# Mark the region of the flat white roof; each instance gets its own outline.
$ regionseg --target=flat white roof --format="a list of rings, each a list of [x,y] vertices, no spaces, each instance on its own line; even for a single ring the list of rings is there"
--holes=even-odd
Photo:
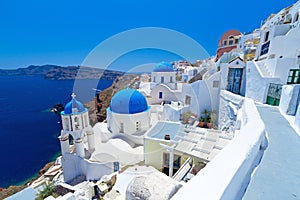
[[[205,161],[211,161],[229,142],[232,138],[227,136],[225,133],[217,130],[199,128],[195,127],[192,128],[185,130],[189,131],[183,135],[185,136],[178,136],[179,139],[178,139],[174,148],[177,151],[182,153],[187,154]]]
[[[223,132],[218,130],[207,129],[195,127],[186,127],[182,124],[178,122],[158,121],[156,125],[151,128],[146,135],[146,139],[151,139],[165,141],[165,135],[170,135],[170,142],[174,144],[174,150],[197,158],[207,162],[211,161],[230,141],[233,138]]]

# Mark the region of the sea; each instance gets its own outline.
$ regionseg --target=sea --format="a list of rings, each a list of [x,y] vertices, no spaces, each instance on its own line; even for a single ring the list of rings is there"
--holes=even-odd
[[[37,175],[40,169],[47,163],[56,159],[60,154],[60,146],[58,138],[61,129],[60,116],[49,111],[56,104],[60,103],[65,104],[71,100],[71,95],[73,90],[74,80],[47,80],[40,76],[0,76],[0,154],[0,187],[5,188],[11,185],[19,185],[23,184],[28,180]],[[108,87],[112,84],[113,80],[102,80],[95,86],[95,80],[75,80],[81,85],[83,90],[102,90]],[[81,96],[78,100],[85,103],[91,100],[90,97]]]

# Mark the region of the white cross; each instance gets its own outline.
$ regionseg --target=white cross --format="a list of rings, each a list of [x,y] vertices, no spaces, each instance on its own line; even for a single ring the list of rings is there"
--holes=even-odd
[[[76,96],[73,92],[71,96],[74,100]]]

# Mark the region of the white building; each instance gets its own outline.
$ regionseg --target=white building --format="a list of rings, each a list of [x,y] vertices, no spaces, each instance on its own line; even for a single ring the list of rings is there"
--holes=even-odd
[[[258,102],[271,104],[272,105],[279,105],[282,85],[287,84],[300,84],[299,74],[300,54],[300,31],[299,16],[300,2],[296,2],[293,6],[281,10],[278,14],[270,16],[261,28],[261,32],[260,43],[257,48],[255,60],[247,63],[247,85],[246,96],[251,98]]]
[[[180,96],[181,88],[179,83],[177,83],[176,77],[176,73],[173,69],[172,65],[166,62],[162,62],[157,64],[154,68],[152,73],[151,74],[150,92],[147,97],[148,103],[151,105],[160,104],[164,102],[178,101]],[[146,91],[144,92],[142,91],[145,95]]]
[[[96,147],[95,143],[95,139],[93,130],[89,123],[89,118],[88,111],[83,105],[83,104],[76,100],[74,94],[72,94],[72,100],[66,104],[64,111],[61,112],[62,122],[62,129],[61,134],[59,138],[61,147],[62,157],[61,161],[63,170],[64,182],[70,182],[75,178],[79,176],[85,176],[86,180],[96,180],[100,179],[104,175],[111,174],[116,170],[114,162],[99,163],[101,162],[92,162],[90,158]],[[75,145],[70,145],[69,138],[71,135]],[[73,147],[76,147],[74,152]]]
[[[238,57],[236,57],[227,63],[221,63],[220,66],[221,79],[220,82],[220,89],[226,90],[231,92],[237,94],[244,96],[245,95],[246,83],[246,72],[245,67],[246,65],[242,58]]]
[[[114,95],[110,102],[110,106],[107,110],[107,126],[108,130],[112,133],[113,137],[118,136],[125,136],[136,144],[142,144],[142,137],[145,132],[151,127],[151,119],[150,106],[148,106],[146,99],[139,91],[132,89],[123,89]]]

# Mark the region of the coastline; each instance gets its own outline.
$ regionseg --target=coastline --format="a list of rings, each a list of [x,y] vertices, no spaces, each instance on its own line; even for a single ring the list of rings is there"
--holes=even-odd
[[[25,181],[20,182],[20,185],[12,185],[6,188],[0,188],[0,199],[4,199],[26,188],[33,182],[39,178],[39,177],[43,175],[42,171],[43,172],[46,172],[55,162],[56,161],[52,161],[47,163],[46,163],[42,169],[37,173],[33,175],[33,176],[29,178]]]
[[[59,152],[55,153],[51,159],[50,158],[50,162],[48,162],[37,172],[30,177],[23,181],[21,181],[14,185],[10,185],[10,186],[6,188],[1,188],[0,186],[0,199],[3,199],[12,195],[26,188],[27,187],[41,176],[54,164],[56,159],[61,155],[61,154],[60,150]],[[118,92],[120,90],[125,88],[129,85],[132,85],[136,83],[137,79],[136,80],[137,75],[131,74],[126,74],[128,75],[121,76],[116,78],[110,87],[107,88],[99,93],[99,97],[97,101],[98,103],[100,100],[104,108],[109,105],[109,103],[114,93]],[[85,104],[87,107],[89,111],[91,120],[91,125],[93,125],[99,121],[99,116],[101,116],[105,118],[106,114],[106,109],[103,109],[99,112],[96,111],[95,106],[95,98]]]

